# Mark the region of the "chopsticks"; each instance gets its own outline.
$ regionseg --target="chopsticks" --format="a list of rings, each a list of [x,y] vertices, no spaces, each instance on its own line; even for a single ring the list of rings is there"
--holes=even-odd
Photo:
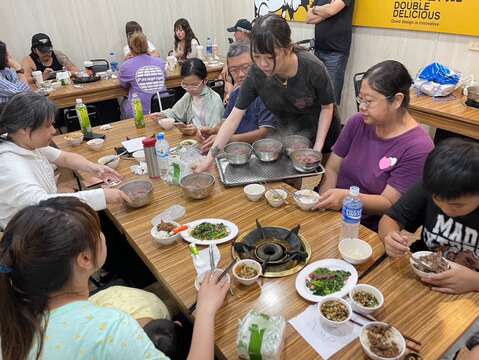
[[[407,340],[413,343],[419,347],[423,346],[422,345],[422,343],[420,341],[416,340],[413,338],[408,336],[401,332],[402,336]],[[379,321],[371,317],[356,311],[353,311],[353,313],[366,320],[371,321]],[[363,325],[352,319],[350,319],[350,321],[360,326],[364,326]],[[411,349],[415,351],[419,351],[409,346],[407,346]]]
[[[211,273],[214,273],[216,266],[215,268],[214,254],[213,245],[211,244],[209,244],[209,249],[210,267]]]

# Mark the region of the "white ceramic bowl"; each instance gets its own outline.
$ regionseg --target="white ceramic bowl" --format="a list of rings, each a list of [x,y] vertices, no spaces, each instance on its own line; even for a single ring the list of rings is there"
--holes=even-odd
[[[353,310],[365,314],[370,314],[378,310],[383,306],[384,302],[384,298],[381,292],[376,288],[370,285],[366,284],[358,284],[353,287],[349,292],[349,296],[351,300],[351,305]],[[361,291],[369,293],[375,297],[378,301],[378,305],[373,307],[366,307],[357,302],[353,298],[354,294],[359,291]]]
[[[325,296],[317,305],[317,309],[319,312],[320,317],[320,321],[325,325],[331,327],[339,327],[347,323],[351,318],[352,314],[352,310],[351,306],[347,301],[342,298],[337,297],[333,296]],[[336,301],[341,303],[346,306],[346,307],[348,311],[348,317],[344,320],[339,322],[330,320],[323,315],[321,311],[321,307],[325,302],[329,302],[330,301]]]
[[[250,259],[242,259],[244,260],[239,260],[233,267],[232,272],[233,276],[240,284],[248,286],[254,284],[261,275],[262,273],[261,264],[258,262],[254,260]],[[245,279],[247,278],[241,278],[236,272],[239,266],[243,266],[241,265],[247,265],[251,267],[256,269],[257,273],[256,277]]]
[[[150,232],[152,239],[154,243],[160,246],[165,246],[170,245],[181,239],[181,234],[179,233],[176,234],[168,237],[160,237],[157,228],[157,226],[153,226]],[[168,222],[171,223],[178,227],[181,225],[177,223],[172,221]]]
[[[98,138],[94,139],[92,139],[88,141],[87,140],[87,144],[92,150],[97,151],[98,151],[103,147],[104,143],[104,139]]]
[[[276,194],[277,193],[282,196],[281,197],[281,198],[276,197],[273,192],[272,190],[268,190],[265,194],[265,196],[268,202],[272,207],[276,208],[282,206],[285,201],[287,197],[287,192],[281,189],[274,189]]]
[[[174,126],[175,119],[171,118],[163,118],[158,120],[159,125],[165,130],[171,130]]]
[[[197,147],[198,145],[198,141],[193,139],[187,139],[182,141],[178,144],[182,147]]]
[[[84,135],[81,133],[72,133],[64,136],[64,138],[66,142],[69,146],[79,146],[82,142],[84,138]]]
[[[206,272],[204,272],[196,276],[194,285],[197,291],[200,287]],[[222,273],[223,271],[223,269],[221,269],[217,268],[216,270],[215,268],[215,273]],[[229,282],[230,280],[230,275],[226,273],[225,277]],[[223,279],[222,280],[223,282]]]
[[[405,341],[403,337],[399,331],[393,327],[391,327],[392,331],[392,335],[391,338],[395,341],[398,346],[400,350],[400,354],[398,356],[389,358],[382,357],[377,355],[370,350],[369,341],[367,335],[367,329],[371,326],[376,324],[389,325],[383,322],[370,322],[362,327],[361,332],[359,338],[361,345],[364,351],[368,357],[374,360],[397,360],[401,359],[404,355],[406,349],[406,345]]]
[[[432,274],[430,273],[419,270],[414,264],[414,261],[411,259],[409,259],[410,265],[415,274],[419,277],[426,277],[430,275]],[[430,251],[416,251],[418,252],[414,252],[411,256],[417,259],[418,259],[422,256],[434,254]]]
[[[120,158],[115,155],[105,155],[107,156],[100,157],[97,162],[99,162],[97,163],[103,165],[107,162],[114,158],[117,158],[106,165],[112,169],[116,169],[118,167],[120,160]]]
[[[358,239],[353,239],[347,238],[341,240],[338,247],[341,255],[344,260],[354,265],[362,264],[368,260],[372,255],[372,247],[366,242],[362,240]]]
[[[257,184],[249,184],[244,187],[244,192],[248,199],[251,201],[255,202],[260,200],[263,196],[265,192],[265,188],[263,185]]]
[[[133,153],[132,155],[134,159],[135,159],[139,162],[145,162],[145,155],[144,150],[139,150],[134,152]]]
[[[296,195],[300,195],[298,196],[294,196],[293,194],[293,198],[295,202],[302,210],[309,211],[313,209],[320,199],[320,195],[316,192],[311,190],[305,189],[303,190],[299,190],[294,193]]]

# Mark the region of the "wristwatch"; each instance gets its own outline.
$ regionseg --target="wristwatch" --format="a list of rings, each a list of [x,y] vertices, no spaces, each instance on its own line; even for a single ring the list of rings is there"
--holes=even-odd
[[[21,68],[15,71],[17,72],[15,73],[20,74],[24,74],[24,72],[25,72],[23,68]]]

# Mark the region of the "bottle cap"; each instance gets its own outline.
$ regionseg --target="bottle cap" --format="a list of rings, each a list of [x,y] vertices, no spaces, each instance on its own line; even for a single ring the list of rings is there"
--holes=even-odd
[[[351,186],[350,189],[350,195],[354,196],[358,196],[360,192],[360,191],[359,187],[355,186]]]
[[[142,140],[143,147],[154,147],[156,143],[156,139],[150,137],[146,137],[146,138]]]
[[[76,101],[77,104],[81,104],[82,103],[82,99],[81,98],[77,98]]]
[[[164,134],[163,132],[159,132],[157,135],[157,140],[164,140]]]

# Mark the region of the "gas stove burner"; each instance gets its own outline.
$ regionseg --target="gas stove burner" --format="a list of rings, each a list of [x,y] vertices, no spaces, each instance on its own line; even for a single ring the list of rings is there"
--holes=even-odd
[[[277,242],[269,241],[258,245],[255,250],[256,257],[260,259],[265,261],[267,258],[269,263],[274,263],[282,260],[285,256],[286,250],[285,246]]]
[[[311,249],[308,243],[304,239],[299,232],[299,226],[292,230],[280,227],[261,227],[258,222],[258,228],[250,232],[240,239],[233,243],[232,250],[233,257],[238,260],[241,259],[253,259],[261,263],[265,268],[264,277],[281,277],[293,274],[301,270],[308,262],[311,256]]]

